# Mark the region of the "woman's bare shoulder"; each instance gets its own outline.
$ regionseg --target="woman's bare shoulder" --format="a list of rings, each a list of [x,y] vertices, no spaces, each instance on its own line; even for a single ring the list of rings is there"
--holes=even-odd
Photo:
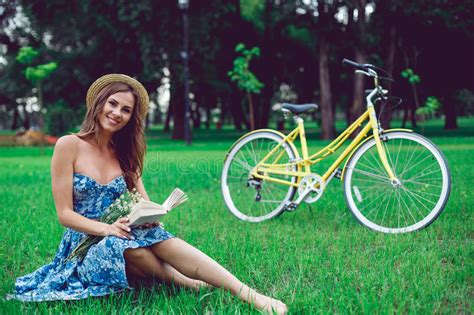
[[[55,151],[59,151],[63,153],[73,153],[77,152],[78,145],[80,140],[76,135],[72,134],[70,135],[66,135],[59,138],[56,143],[55,147]]]

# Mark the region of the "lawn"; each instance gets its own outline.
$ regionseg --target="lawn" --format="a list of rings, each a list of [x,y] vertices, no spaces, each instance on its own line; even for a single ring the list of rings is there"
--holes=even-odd
[[[422,231],[404,235],[387,235],[374,232],[359,225],[346,207],[341,182],[333,180],[321,199],[311,206],[303,205],[296,211],[264,223],[254,224],[239,221],[227,211],[220,194],[220,174],[226,150],[239,135],[230,130],[201,132],[190,148],[157,131],[149,133],[144,178],[145,185],[152,200],[162,201],[176,185],[188,193],[190,201],[169,214],[164,221],[166,229],[205,252],[231,271],[240,279],[262,292],[284,300],[293,314],[332,313],[472,313],[473,287],[473,193],[471,188],[474,172],[471,158],[474,151],[473,120],[461,120],[461,131],[442,132],[439,125],[429,125],[423,130],[441,149],[448,160],[452,175],[452,193],[446,209],[434,224]],[[50,187],[50,162],[52,149],[2,147],[0,151],[0,175],[1,225],[4,229],[0,235],[0,293],[2,297],[13,289],[14,279],[51,261],[64,231],[57,219]],[[107,297],[68,302],[22,303],[15,301],[0,301],[0,314],[31,313],[187,313],[247,313],[253,310],[223,290],[204,290],[199,293],[157,286],[151,289],[122,293]],[[326,141],[312,140],[308,143],[313,150],[324,145]],[[309,137],[316,140],[316,131],[309,131]]]

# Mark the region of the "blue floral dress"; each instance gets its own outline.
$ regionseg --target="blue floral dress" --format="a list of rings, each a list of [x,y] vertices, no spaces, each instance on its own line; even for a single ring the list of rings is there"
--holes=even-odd
[[[16,279],[15,286],[15,293],[6,297],[26,301],[73,300],[86,298],[90,296],[101,296],[131,288],[127,279],[125,269],[124,251],[129,248],[145,247],[173,237],[173,235],[159,227],[147,229],[133,229],[131,233],[136,239],[128,240],[113,236],[104,237],[100,242],[92,246],[82,261],[75,259],[69,261],[65,260],[86,234],[68,228],[64,234],[56,254],[52,262],[41,267],[32,273]],[[74,173],[73,186],[73,199],[74,211],[90,219],[98,219],[107,207],[126,190],[126,184],[123,176],[119,176],[106,185],[102,185],[86,175]]]

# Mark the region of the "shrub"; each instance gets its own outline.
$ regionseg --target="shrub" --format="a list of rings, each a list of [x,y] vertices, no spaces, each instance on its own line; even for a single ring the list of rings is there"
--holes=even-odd
[[[66,102],[62,99],[49,106],[47,111],[46,118],[47,130],[50,135],[59,136],[66,134],[69,130],[73,129],[77,122],[77,116],[74,110],[70,108]]]

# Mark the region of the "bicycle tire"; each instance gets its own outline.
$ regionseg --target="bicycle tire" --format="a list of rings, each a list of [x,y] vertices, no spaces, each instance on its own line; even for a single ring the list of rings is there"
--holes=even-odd
[[[247,185],[250,178],[250,170],[275,146],[283,140],[283,136],[275,131],[266,130],[253,132],[243,137],[236,142],[229,152],[224,162],[221,180],[221,189],[226,206],[232,214],[241,220],[252,222],[261,222],[276,217],[282,213],[287,202],[293,198],[298,188],[291,186],[287,186],[269,181],[261,180],[263,199],[269,196],[276,200],[264,199],[257,200],[256,194],[257,192],[256,188]],[[296,149],[288,143],[284,143],[280,148],[284,148],[286,156],[282,163],[295,159],[298,155]],[[298,177],[290,176],[284,180],[296,183]],[[254,148],[261,149],[258,153]],[[276,191],[283,187],[281,191]]]
[[[445,157],[436,145],[428,139],[415,133],[395,131],[383,134],[383,143],[389,163],[396,176],[401,182],[399,188],[393,185],[383,169],[376,150],[375,142],[373,138],[362,144],[354,153],[348,162],[344,174],[344,194],[349,208],[356,219],[363,225],[375,231],[386,233],[407,233],[423,229],[433,223],[439,216],[446,206],[451,188],[451,177],[449,167]]]

